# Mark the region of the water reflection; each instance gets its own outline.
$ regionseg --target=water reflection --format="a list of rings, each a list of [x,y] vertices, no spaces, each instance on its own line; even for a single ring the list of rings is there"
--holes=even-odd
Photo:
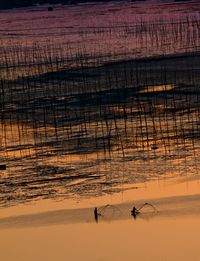
[[[1,185],[0,202],[1,206],[10,205],[39,199],[54,198],[84,198],[120,192],[126,189],[125,185],[151,180],[159,177],[183,175],[197,175],[199,167],[199,79],[198,67],[199,61],[198,56],[188,56],[174,59],[165,59],[146,61],[134,61],[112,64],[97,68],[83,69],[76,72],[70,81],[66,80],[62,85],[59,78],[54,77],[52,82],[52,75],[50,74],[36,78],[24,78],[24,85],[21,89],[22,79],[15,81],[1,81],[1,88],[1,141],[0,160],[7,165],[7,170],[3,171],[0,178]],[[185,65],[178,70],[175,68],[181,65]],[[7,92],[3,92],[6,88]]]
[[[6,260],[21,259],[26,258],[29,260],[34,261],[36,256],[45,256],[48,260],[53,261],[56,257],[60,260],[64,260],[68,259],[77,261],[80,260],[114,260],[118,261],[123,260],[160,260],[164,259],[169,260],[181,260],[186,261],[188,260],[197,261],[200,254],[199,247],[199,239],[200,227],[199,217],[187,217],[187,219],[180,218],[174,219],[152,219],[149,223],[145,220],[139,219],[135,223],[131,219],[118,222],[106,223],[100,223],[97,225],[93,223],[62,225],[35,228],[11,229],[1,230],[1,236],[0,241],[2,248],[0,255],[2,258],[6,257]]]
[[[99,224],[106,223],[120,223],[124,220],[140,220],[149,221],[165,219],[184,218],[196,217],[200,215],[200,195],[194,195],[173,196],[162,198],[152,198],[148,204],[143,200],[137,200],[133,206],[131,201],[118,204],[106,205],[95,208],[87,208],[69,209],[65,208],[56,210],[41,212],[41,208],[37,213],[22,214],[16,215],[13,211],[11,216],[8,215],[0,218],[0,228],[4,229],[34,227],[40,227],[60,225],[75,224],[79,225],[88,223],[92,224],[95,223]],[[135,207],[135,211],[133,212],[134,205]]]

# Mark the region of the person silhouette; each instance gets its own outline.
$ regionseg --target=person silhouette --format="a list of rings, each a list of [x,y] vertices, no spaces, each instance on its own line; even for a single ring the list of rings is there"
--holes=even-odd
[[[139,213],[140,213],[138,209],[134,206],[132,210],[131,209],[131,214],[134,218],[135,220],[137,216]]]
[[[95,206],[94,213],[94,217],[97,224],[98,222],[98,211],[96,207]]]

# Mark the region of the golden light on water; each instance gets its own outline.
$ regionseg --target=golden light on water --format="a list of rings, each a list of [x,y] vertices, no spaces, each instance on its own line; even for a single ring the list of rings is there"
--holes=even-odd
[[[179,261],[199,261],[200,190],[199,171],[200,163],[199,144],[199,85],[200,79],[199,68],[199,31],[200,19],[198,2],[170,3],[146,1],[140,2],[115,2],[54,6],[51,13],[46,5],[41,5],[24,8],[0,11],[0,144],[0,260],[5,261],[22,260],[119,261],[123,260],[154,261],[160,260]]]

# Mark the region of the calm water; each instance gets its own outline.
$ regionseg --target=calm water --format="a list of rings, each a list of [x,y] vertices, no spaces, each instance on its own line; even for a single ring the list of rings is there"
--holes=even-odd
[[[198,260],[200,254],[198,241],[199,235],[199,218],[189,218],[187,219],[175,219],[171,220],[161,219],[156,219],[152,221],[142,220],[131,220],[111,223],[95,224],[85,224],[79,225],[46,227],[38,229],[33,228],[20,230],[20,242],[19,239],[19,230],[3,230],[1,233],[3,240],[1,238],[1,251],[0,256],[2,260],[16,260],[16,256],[20,258],[17,260],[56,260],[54,259],[64,260],[68,259],[73,260],[106,260],[131,260],[135,259],[143,261],[146,260],[168,260],[172,261],[179,260]]]
[[[160,189],[152,183],[148,185],[146,190],[138,194],[133,192],[126,195],[126,200],[147,195],[148,193],[161,196],[162,192],[165,196],[169,193],[170,197],[166,197],[148,200],[157,207],[158,213],[151,208],[144,208],[135,220],[130,214],[133,202],[127,202],[113,206],[104,210],[99,218],[98,223],[95,222],[93,208],[71,209],[71,210],[64,208],[69,205],[62,202],[62,209],[44,212],[44,208],[33,214],[32,210],[29,214],[15,216],[18,212],[12,211],[14,216],[8,217],[0,218],[1,237],[0,242],[1,247],[0,256],[2,260],[47,260],[64,260],[68,259],[73,260],[131,260],[134,258],[138,260],[191,260],[196,261],[199,257],[199,214],[200,216],[199,194],[195,195],[199,190],[199,182],[195,181],[187,183],[190,189],[186,188],[185,183],[180,184],[180,179],[178,184],[173,184],[167,189],[166,183],[161,182]],[[144,200],[138,200],[133,203],[139,206]],[[185,196],[176,196],[180,193],[185,193]]]
[[[64,7],[57,6],[54,12],[48,13],[45,7],[38,7],[8,11],[1,11],[0,20],[1,62],[0,96],[1,100],[0,133],[1,140],[0,155],[0,162],[7,165],[7,170],[0,173],[0,203],[1,207],[42,199],[74,199],[79,201],[88,198],[121,192],[129,188],[130,184],[135,184],[159,178],[180,176],[195,177],[199,174],[199,70],[199,20],[198,3],[182,4],[156,4],[111,3],[105,4],[83,5]],[[159,58],[144,58],[159,56]],[[161,57],[168,54],[167,58]],[[80,12],[86,15],[80,16]]]
[[[198,0],[188,3],[143,3],[113,2],[106,4],[82,4],[74,6],[56,6],[53,12],[47,12],[47,6],[40,6],[24,9],[0,11],[0,164],[6,164],[6,171],[0,170],[0,260],[6,261],[21,260],[58,260],[119,261],[123,260],[156,261],[199,260],[200,190],[199,180],[200,158],[200,63],[199,54],[200,16]],[[148,201],[153,207],[147,204],[135,219],[130,214],[134,205],[138,208]],[[94,216],[94,206],[101,212],[96,223]]]
[[[64,83],[60,85],[58,80],[46,83],[46,79],[38,85],[38,79],[29,79],[29,85],[21,89],[21,83],[6,83],[3,85],[7,90],[4,96],[1,124],[2,148],[0,153],[2,161],[8,165],[7,171],[1,171],[1,196],[0,201],[2,206],[43,198],[82,198],[119,192],[126,188],[126,184],[142,182],[157,178],[181,175],[182,176],[191,176],[198,175],[199,167],[199,55],[182,58],[135,62],[129,62],[77,71],[70,81],[65,74]],[[72,83],[82,87],[79,93],[75,87],[69,95],[66,90]],[[180,70],[175,68],[181,65]],[[136,76],[138,82],[134,82]],[[13,88],[8,88],[12,84]],[[10,100],[12,96],[12,104]]]

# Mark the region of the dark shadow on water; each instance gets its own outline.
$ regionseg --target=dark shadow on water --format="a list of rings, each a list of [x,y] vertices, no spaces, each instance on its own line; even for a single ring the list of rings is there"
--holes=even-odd
[[[0,162],[6,162],[7,168],[0,177],[0,183],[2,187],[0,195],[0,206],[7,206],[38,199],[52,198],[83,197],[94,197],[123,191],[123,185],[136,183],[159,177],[164,177],[168,174],[174,175],[198,174],[199,164],[199,150],[200,126],[199,122],[200,108],[199,92],[200,88],[199,54],[177,57],[128,61],[129,62],[112,63],[97,67],[85,68],[74,70],[60,70],[22,77],[14,80],[10,79],[0,81],[0,118],[1,134]]]

